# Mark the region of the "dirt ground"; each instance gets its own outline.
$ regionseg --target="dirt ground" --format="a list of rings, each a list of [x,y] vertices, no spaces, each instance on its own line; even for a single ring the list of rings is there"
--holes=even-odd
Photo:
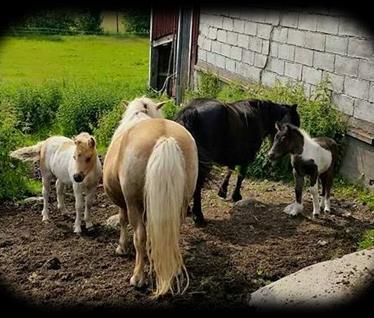
[[[95,225],[91,232],[83,230],[82,236],[75,235],[72,228],[74,220],[74,199],[71,189],[67,196],[67,204],[70,214],[66,216],[59,214],[53,187],[51,221],[44,225],[41,220],[42,202],[1,205],[0,210],[0,277],[7,288],[7,292],[32,305],[51,306],[55,308],[79,307],[125,309],[188,309],[192,310],[221,309],[244,309],[251,292],[269,283],[314,263],[338,257],[357,250],[357,243],[366,229],[373,228],[374,212],[356,202],[332,197],[332,213],[316,219],[311,218],[312,205],[309,193],[304,193],[305,205],[305,214],[292,218],[282,212],[284,207],[293,201],[293,188],[278,182],[245,180],[242,189],[243,200],[234,205],[230,200],[223,200],[217,196],[218,183],[223,177],[216,174],[216,179],[208,184],[203,194],[203,210],[209,225],[203,228],[195,227],[191,218],[187,218],[182,228],[182,247],[184,258],[190,277],[190,287],[183,296],[166,296],[156,301],[152,299],[149,289],[134,289],[129,284],[134,264],[134,254],[122,257],[114,255],[120,231],[105,225],[106,219],[117,212],[117,208],[108,200],[101,185],[91,214]],[[233,174],[229,195],[236,180]]]

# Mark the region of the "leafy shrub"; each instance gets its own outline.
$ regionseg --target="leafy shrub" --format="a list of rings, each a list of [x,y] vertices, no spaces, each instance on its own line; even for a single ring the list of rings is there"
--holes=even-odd
[[[126,12],[123,17],[123,23],[126,31],[130,33],[149,33],[150,27],[150,10],[147,8],[130,8],[132,9],[127,9]]]
[[[31,29],[40,28],[44,32],[48,31],[49,28],[52,31],[58,30],[62,33],[72,33],[76,31],[86,33],[101,33],[102,31],[101,25],[102,19],[100,13],[100,11],[91,9],[80,10],[68,9],[62,9],[58,10],[43,10],[38,12],[34,12],[20,20],[16,26]]]
[[[69,136],[85,131],[91,134],[96,126],[97,127],[100,117],[112,109],[124,98],[132,98],[144,92],[144,87],[131,87],[127,84],[116,82],[111,84],[105,83],[101,83],[78,85],[73,85],[65,89],[63,96],[63,100],[57,114],[58,122],[63,134]]]
[[[23,135],[21,131],[16,128],[16,123],[17,119],[16,112],[7,101],[1,101],[0,104],[0,203],[6,200],[19,198],[27,192],[27,185],[26,181],[27,169],[25,165],[18,161],[12,160],[9,156],[9,152],[13,150],[23,143]]]
[[[125,110],[124,106],[122,102],[120,102],[110,111],[106,113],[99,119],[98,126],[94,131],[95,136],[99,145],[106,148],[109,144],[114,132],[118,125],[120,121]]]
[[[198,80],[198,85],[197,90],[187,90],[185,95],[185,99],[187,103],[190,99],[198,98],[217,98],[217,97],[219,93],[222,89],[222,84],[219,79],[215,74],[211,72],[206,72],[208,73],[199,73]]]
[[[61,102],[62,96],[61,88],[56,82],[47,82],[38,85],[27,83],[8,85],[0,85],[0,96],[1,100],[8,100],[16,112],[16,116],[17,120],[16,127],[25,133],[33,133],[44,127],[49,127],[55,119],[56,112]]]

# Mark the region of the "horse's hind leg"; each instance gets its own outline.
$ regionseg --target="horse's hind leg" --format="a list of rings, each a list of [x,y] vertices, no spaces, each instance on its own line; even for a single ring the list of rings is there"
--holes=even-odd
[[[142,214],[142,210],[135,206],[128,206],[129,220],[134,230],[134,236],[133,240],[136,251],[136,257],[135,266],[134,270],[133,275],[130,280],[130,285],[137,287],[141,287],[145,284],[144,272],[144,268],[146,252],[146,230],[141,216]]]
[[[326,174],[322,174],[319,179],[320,179],[322,187],[322,192],[320,198],[320,208],[322,211],[325,207],[325,203],[326,185]]]
[[[231,177],[233,168],[232,167],[228,167],[226,175],[223,182],[220,187],[218,194],[218,196],[223,197],[221,198],[226,198],[227,194],[227,190],[230,178]]]
[[[193,198],[193,207],[192,211],[193,215],[193,219],[196,225],[199,226],[205,226],[206,224],[206,222],[202,213],[201,206],[201,193],[202,189],[201,185],[198,184],[196,187]]]
[[[47,173],[44,173],[42,179],[43,187],[42,191],[43,199],[42,221],[46,221],[49,220],[49,198],[51,186],[51,181],[52,177],[51,174]]]
[[[325,212],[329,213],[331,209],[330,202],[330,194],[333,182],[333,173],[331,172],[329,172],[326,177],[326,186],[325,197],[325,201],[324,212]]]
[[[128,249],[128,231],[127,227],[128,223],[128,219],[127,210],[123,208],[120,208],[119,211],[120,234],[119,244],[116,249],[116,254],[121,255],[123,255],[127,253]]]
[[[65,196],[64,192],[65,188],[64,184],[58,179],[56,181],[57,203],[57,206],[60,211],[64,214],[68,213],[65,205]]]
[[[236,202],[242,199],[242,197],[240,191],[242,182],[244,179],[247,171],[248,165],[244,165],[239,167],[239,172],[237,180],[236,186],[233,193],[232,198],[233,201]]]

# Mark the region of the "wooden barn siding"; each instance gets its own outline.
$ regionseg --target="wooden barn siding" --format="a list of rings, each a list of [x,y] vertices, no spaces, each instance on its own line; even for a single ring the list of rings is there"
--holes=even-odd
[[[167,35],[176,33],[178,24],[178,19],[179,13],[178,8],[158,8],[153,8],[152,31],[152,40],[156,40],[162,37]]]

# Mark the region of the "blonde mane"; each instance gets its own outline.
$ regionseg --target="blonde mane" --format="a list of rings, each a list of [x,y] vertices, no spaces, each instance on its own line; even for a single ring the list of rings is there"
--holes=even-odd
[[[152,118],[162,118],[161,113],[158,108],[158,104],[157,104],[150,99],[143,96],[144,97],[137,98],[132,101],[128,104],[126,109],[120,122],[112,137],[112,141],[118,137],[121,134],[135,125],[141,121]]]

